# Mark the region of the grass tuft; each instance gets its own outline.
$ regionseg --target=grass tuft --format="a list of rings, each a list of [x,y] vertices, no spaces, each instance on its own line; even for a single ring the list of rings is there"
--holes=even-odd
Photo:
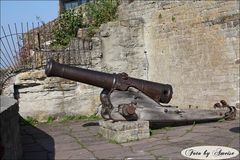
[[[47,123],[50,124],[56,119],[52,116],[49,116],[47,120]]]
[[[35,118],[28,116],[27,115],[26,119],[25,119],[28,124],[35,126],[39,123]]]
[[[89,116],[83,115],[66,115],[64,116],[60,119],[60,123],[61,122],[65,123],[63,122],[74,121],[80,120],[91,121],[103,119],[101,117],[94,115]]]

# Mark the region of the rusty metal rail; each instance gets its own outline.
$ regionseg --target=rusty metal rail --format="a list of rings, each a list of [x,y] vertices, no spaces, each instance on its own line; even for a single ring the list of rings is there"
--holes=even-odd
[[[51,48],[51,42],[53,41],[52,28],[53,30],[54,21],[45,24],[35,23],[29,23],[17,25],[16,23],[13,25],[1,26],[0,47],[0,89],[2,89],[8,78],[20,72],[34,69],[43,68],[46,64],[47,59],[51,58],[58,62],[66,64],[77,65],[91,65],[91,51],[92,45],[90,40],[88,39],[73,38],[70,42],[68,46],[56,49]]]

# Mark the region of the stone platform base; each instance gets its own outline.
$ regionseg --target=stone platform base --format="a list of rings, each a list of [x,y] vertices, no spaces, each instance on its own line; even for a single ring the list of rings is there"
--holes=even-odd
[[[117,122],[107,121],[99,121],[100,128],[99,131],[100,134],[107,139],[108,139],[117,143],[121,143],[148,138],[150,137],[149,124],[149,122],[147,121],[121,121]]]

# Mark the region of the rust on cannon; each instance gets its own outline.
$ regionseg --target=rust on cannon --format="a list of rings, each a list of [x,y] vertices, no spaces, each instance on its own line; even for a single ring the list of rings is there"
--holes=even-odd
[[[84,83],[98,87],[103,88],[110,91],[113,90],[127,91],[129,87],[133,87],[141,91],[148,96],[158,103],[167,103],[171,100],[173,92],[172,87],[172,86],[168,84],[164,84],[148,81],[130,77],[125,73],[116,74],[114,73],[112,74],[96,71],[80,68],[58,63],[52,60],[50,60],[47,65],[46,68],[45,72],[47,76],[55,76],[64,78]]]

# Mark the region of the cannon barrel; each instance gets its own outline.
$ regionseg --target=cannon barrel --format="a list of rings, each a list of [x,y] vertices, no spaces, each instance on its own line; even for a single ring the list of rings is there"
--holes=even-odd
[[[126,91],[129,87],[133,87],[138,89],[158,103],[167,103],[171,100],[173,91],[172,90],[172,86],[168,84],[164,84],[143,80],[130,77],[125,73],[115,74],[116,73],[111,74],[102,72],[85,69],[64,64],[61,64],[52,60],[49,60],[46,66],[45,70],[45,74],[49,77],[59,77],[87,84],[106,89],[110,91],[113,89],[124,91]]]

